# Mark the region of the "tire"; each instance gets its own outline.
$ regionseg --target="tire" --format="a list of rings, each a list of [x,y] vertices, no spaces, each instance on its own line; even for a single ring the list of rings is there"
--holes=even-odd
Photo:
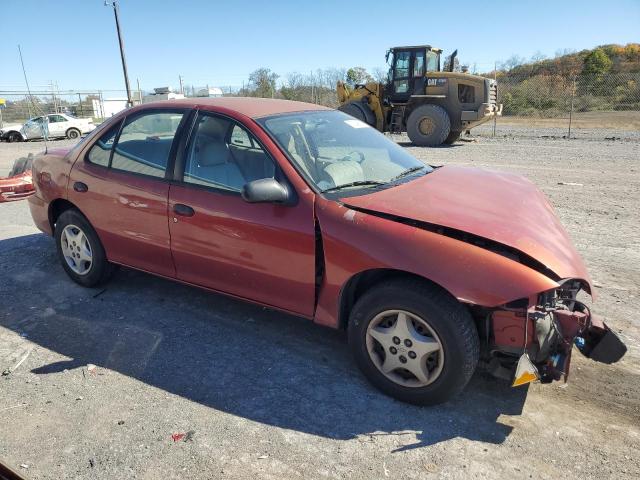
[[[444,143],[450,133],[451,124],[450,119],[445,109],[437,105],[423,105],[414,109],[410,114],[407,120],[407,133],[410,139],[415,145],[422,146],[438,146]]]
[[[63,267],[72,280],[85,287],[94,287],[106,282],[115,270],[115,266],[108,261],[102,244],[97,234],[86,218],[77,209],[70,209],[63,212],[56,221],[54,236],[56,243],[57,252]],[[86,244],[81,240],[85,237],[91,259],[90,265],[80,257],[84,257],[87,251]],[[78,244],[72,243],[73,235],[78,230],[82,235],[76,238]],[[75,256],[68,260],[70,252]]]
[[[443,143],[449,145],[450,145],[456,142],[460,137],[462,133],[462,131],[451,131]]]
[[[371,109],[367,103],[360,101],[350,101],[338,107],[338,111],[339,110],[371,126],[375,127],[376,121],[375,113]]]
[[[456,299],[440,288],[418,280],[409,279],[393,281],[376,286],[361,296],[351,311],[348,329],[349,344],[358,366],[371,383],[387,395],[404,402],[420,405],[435,405],[446,401],[462,391],[475,371],[479,356],[479,339],[476,327],[469,313]],[[387,344],[386,348],[369,333],[376,331],[389,339],[398,330],[382,328],[379,324],[374,330],[373,325],[382,317],[383,321],[393,321],[393,317],[398,311],[411,320],[414,327],[408,335],[415,343],[406,343],[407,338],[400,338],[398,343]],[[405,365],[413,371],[424,371],[430,369],[427,382],[420,381],[417,376],[404,369]],[[425,345],[432,348],[439,342],[439,349],[427,355],[421,355],[420,351]],[[388,354],[391,365],[397,365],[392,371],[385,374],[383,368],[386,364]],[[394,357],[391,350],[397,345],[397,352]],[[399,314],[395,322],[400,322],[401,318]],[[387,312],[394,312],[387,318]],[[404,355],[404,363],[399,363]]]
[[[66,138],[71,139],[76,139],[80,137],[81,136],[81,132],[76,128],[69,128],[66,132]]]
[[[6,138],[8,143],[19,142],[23,141],[23,139],[20,133],[18,132],[9,132]]]

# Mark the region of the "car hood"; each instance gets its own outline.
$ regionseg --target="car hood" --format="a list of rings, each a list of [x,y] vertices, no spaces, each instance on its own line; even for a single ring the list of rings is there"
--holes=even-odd
[[[22,124],[7,124],[6,123],[0,128],[0,132],[2,132],[12,130],[18,130],[24,125]]]
[[[580,257],[546,197],[530,181],[519,175],[482,169],[456,166],[444,166],[428,174],[403,184],[362,196],[341,198],[345,206],[373,214],[379,213],[391,218],[398,217],[398,221],[413,220],[433,227],[443,227],[485,238],[516,250],[537,261],[560,278],[576,278],[587,282],[588,291],[592,292],[591,281],[583,261]]]

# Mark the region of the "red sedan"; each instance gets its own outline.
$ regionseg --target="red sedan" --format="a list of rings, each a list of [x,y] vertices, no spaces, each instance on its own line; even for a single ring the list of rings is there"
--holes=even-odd
[[[224,98],[169,101],[135,107],[109,120],[71,149],[51,150],[34,161],[33,172],[36,194],[28,199],[36,226],[54,237],[62,265],[72,280],[90,288],[107,280],[118,264],[283,310],[331,327],[346,329],[356,361],[369,380],[384,392],[404,401],[427,405],[444,401],[464,388],[479,362],[498,375],[511,377],[516,385],[537,379],[547,383],[567,374],[574,340],[585,355],[610,364],[625,353],[625,345],[576,298],[580,289],[592,294],[592,284],[583,262],[544,196],[528,180],[516,175],[473,168],[427,166],[375,130],[344,113],[315,105],[270,99]]]

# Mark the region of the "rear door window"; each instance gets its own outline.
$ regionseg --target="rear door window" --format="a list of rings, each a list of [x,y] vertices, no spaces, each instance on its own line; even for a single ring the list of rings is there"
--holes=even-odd
[[[176,132],[184,115],[182,112],[168,112],[164,111],[142,114],[126,120],[114,149],[111,161],[111,168],[128,172],[156,177],[164,177],[171,149]]]

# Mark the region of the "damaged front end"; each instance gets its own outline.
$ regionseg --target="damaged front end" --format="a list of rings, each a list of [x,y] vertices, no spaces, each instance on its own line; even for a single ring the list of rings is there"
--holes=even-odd
[[[580,281],[569,280],[561,283],[560,287],[540,294],[531,298],[518,300],[486,313],[486,365],[491,373],[499,377],[511,380],[514,386],[523,385],[536,380],[546,384],[564,377],[565,383],[568,379],[573,344],[589,359],[608,364],[619,361],[627,351],[626,346],[607,325],[591,313],[590,309],[576,298],[582,286]]]
[[[23,157],[15,161],[13,166],[7,177],[0,177],[0,203],[19,200],[26,198],[36,192],[35,191],[32,176],[32,162],[34,157],[31,153],[28,157]]]

